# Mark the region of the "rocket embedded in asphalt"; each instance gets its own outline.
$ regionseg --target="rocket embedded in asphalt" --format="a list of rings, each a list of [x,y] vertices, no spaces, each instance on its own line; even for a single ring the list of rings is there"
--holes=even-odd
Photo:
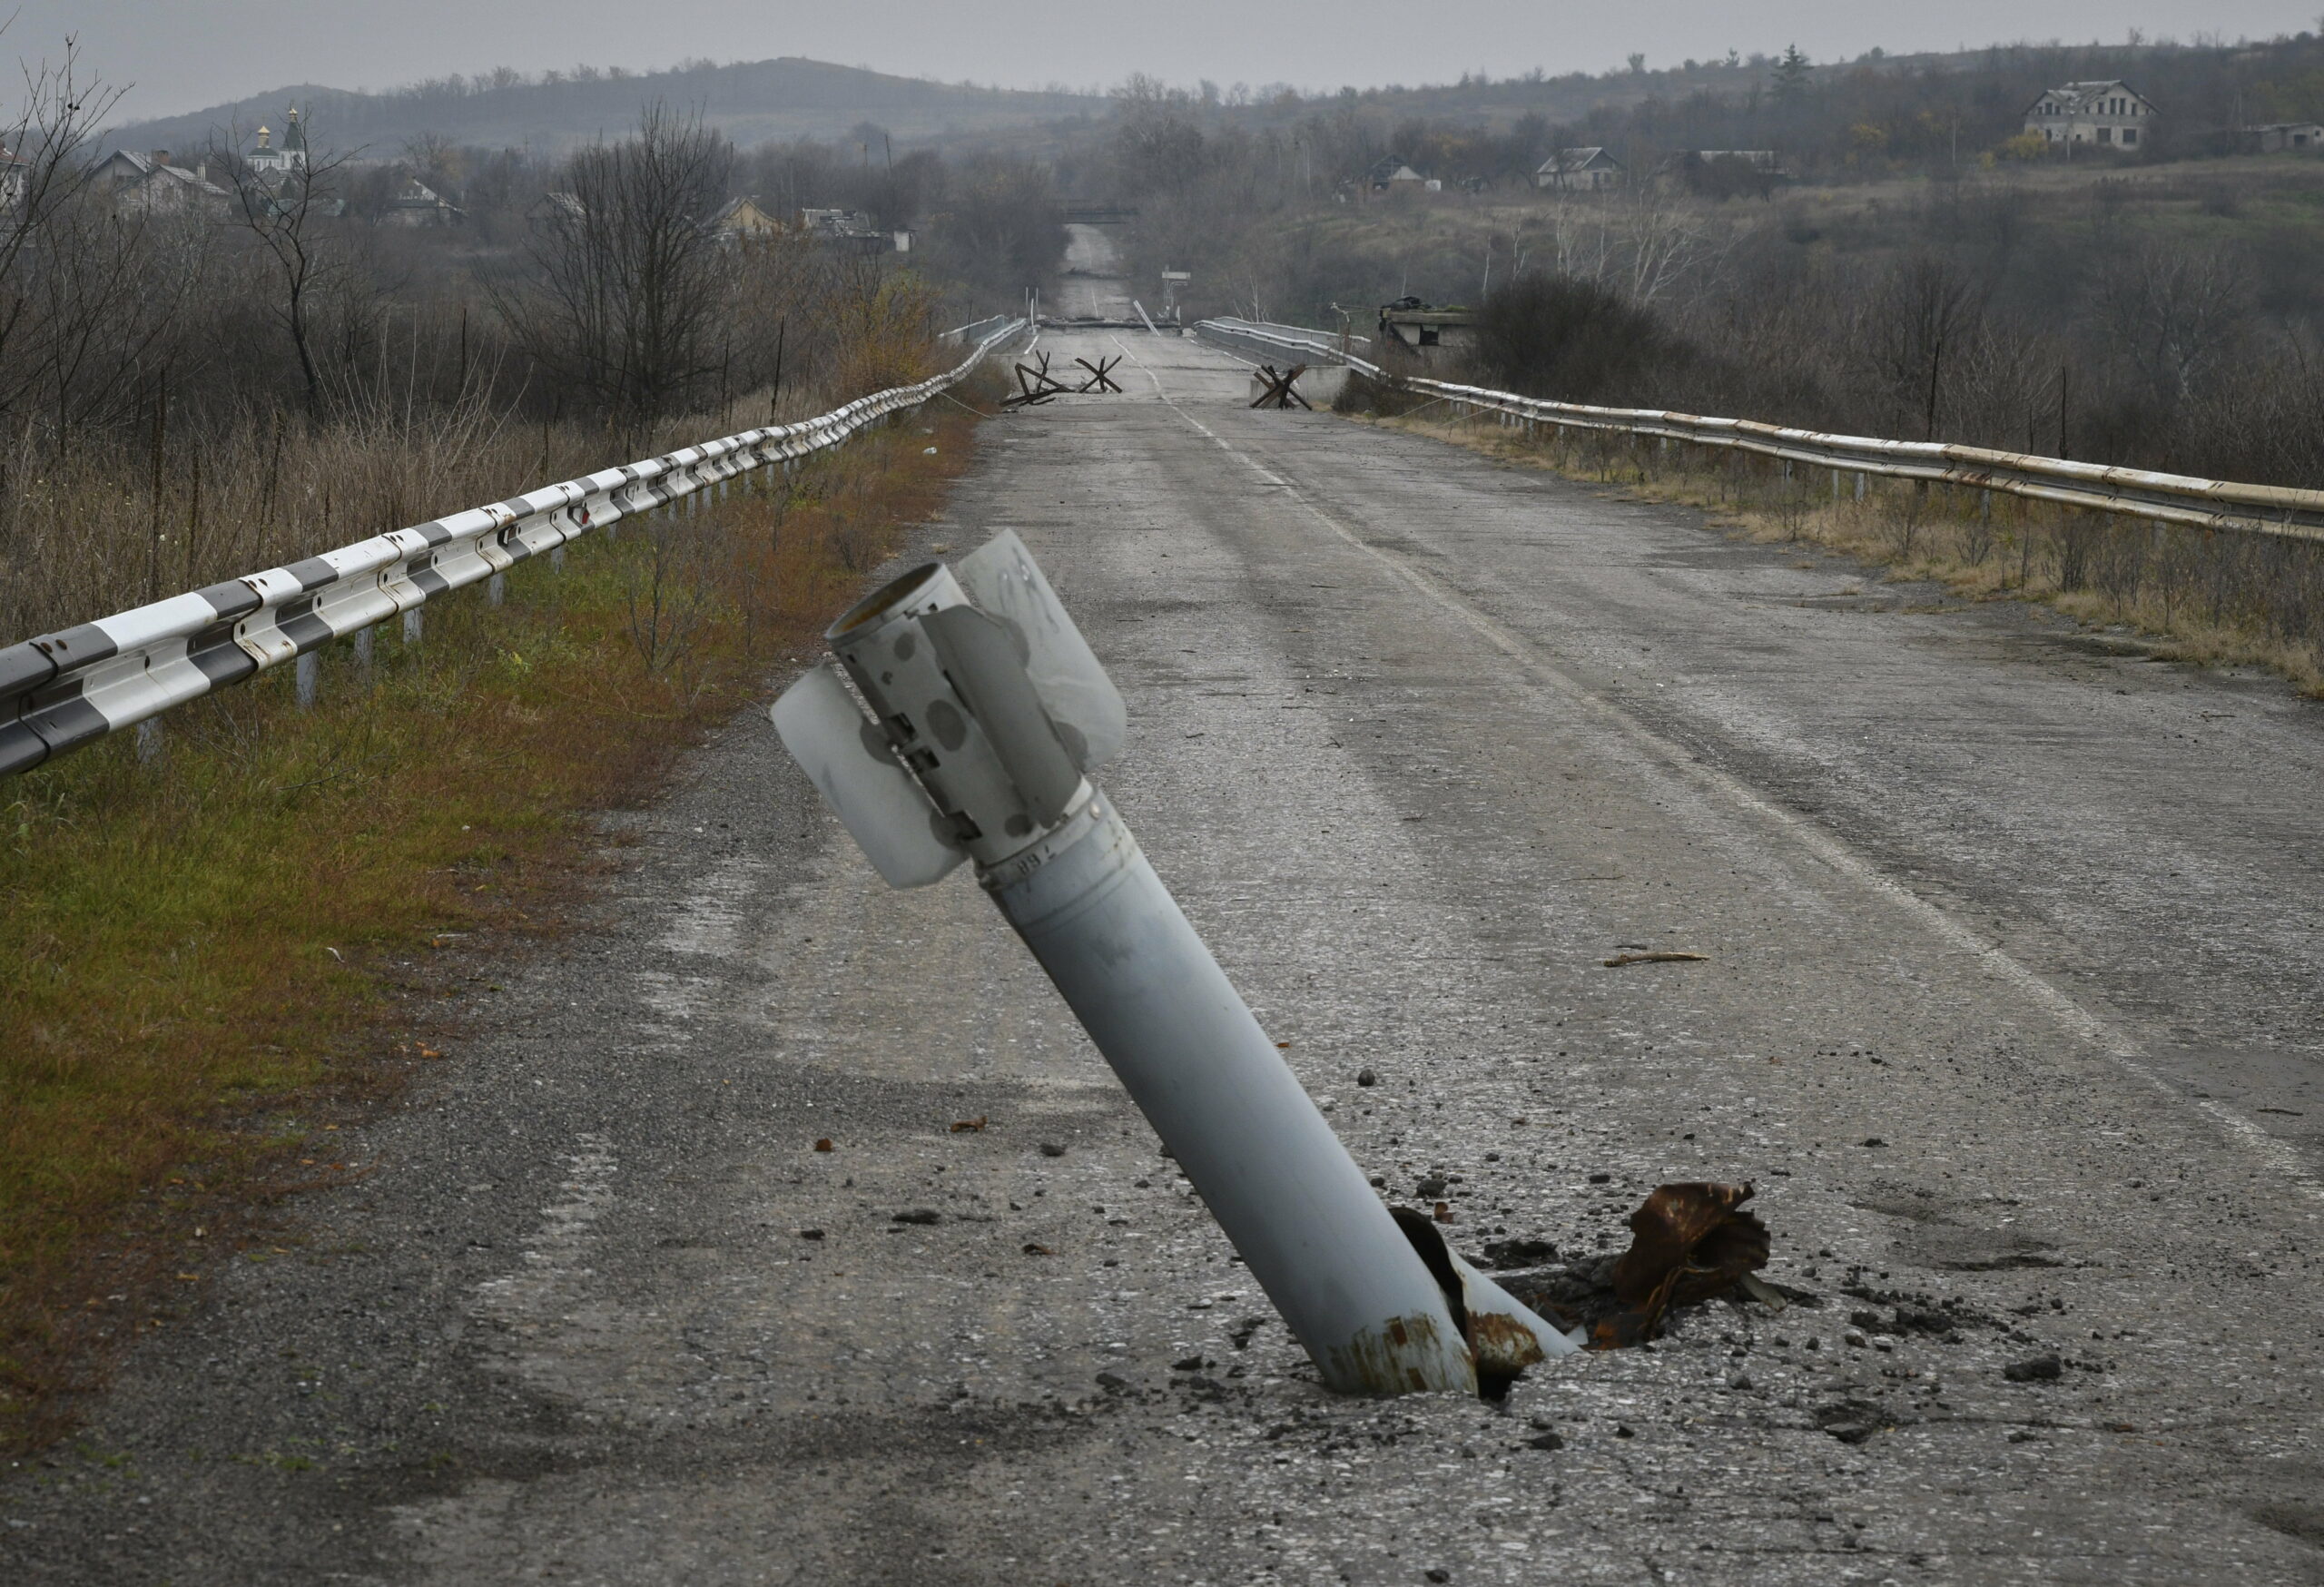
[[[1574,1349],[1573,1341],[1457,1261],[1426,1260],[1392,1217],[1163,885],[1108,799],[1087,777],[1122,747],[1128,718],[1119,695],[1019,538],[1007,530],[950,568],[935,561],[912,569],[850,609],[825,634],[839,664],[811,669],[772,708],[776,731],[883,878],[900,889],[932,884],[966,860],[1059,989],[1333,1389],[1358,1393],[1493,1389],[1530,1363]]]

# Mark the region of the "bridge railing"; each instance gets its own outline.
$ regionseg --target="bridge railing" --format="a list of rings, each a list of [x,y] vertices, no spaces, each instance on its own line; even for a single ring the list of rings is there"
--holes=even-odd
[[[1973,488],[2152,520],[2215,530],[2324,541],[2324,490],[2230,482],[1933,441],[1915,442],[1817,432],[1751,420],[1560,402],[1415,376],[1395,376],[1363,358],[1338,354],[1338,339],[1330,332],[1234,320],[1200,321],[1196,334],[1230,350],[1308,354],[1436,398],[1462,414],[1492,412],[1505,423],[1636,436],[1753,454],[1831,471],[1836,495],[1846,475],[1907,479]]]
[[[412,621],[427,600],[487,579],[583,536],[757,468],[794,460],[838,445],[886,416],[919,407],[967,377],[992,348],[1023,327],[1022,320],[987,320],[968,356],[950,370],[913,385],[880,391],[797,424],[756,429],[538,489],[0,649],[0,776],[15,774],[397,616]]]

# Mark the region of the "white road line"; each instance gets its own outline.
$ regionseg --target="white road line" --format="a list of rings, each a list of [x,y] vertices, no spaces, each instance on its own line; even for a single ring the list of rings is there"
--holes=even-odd
[[[1164,389],[1157,374],[1117,338],[1114,343],[1150,377],[1158,396],[1179,418],[1269,485],[1278,487],[1340,539],[1368,556],[1512,660],[1535,684],[1546,685],[1627,735],[1671,772],[1777,824],[1824,863],[1905,911],[2026,995],[2126,1071],[2175,1102],[2193,1105],[2272,1171],[2324,1207],[2324,1187],[2309,1175],[2296,1150],[2240,1113],[2216,1099],[2192,1099],[2147,1062],[2143,1050],[2128,1034],[1928,899],[1896,882],[1837,835],[1776,804],[1733,774],[1706,764],[1542,657],[1538,647],[1479,610],[1433,577],[1364,539],[1300,489],[1223,439],[1186,410]]]

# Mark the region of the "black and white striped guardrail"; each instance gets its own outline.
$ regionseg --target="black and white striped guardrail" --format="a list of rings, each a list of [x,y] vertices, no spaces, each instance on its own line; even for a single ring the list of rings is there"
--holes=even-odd
[[[1559,402],[1414,376],[1396,376],[1361,358],[1342,355],[1331,332],[1227,319],[1200,321],[1197,334],[1231,351],[1298,352],[1434,395],[1461,411],[1491,411],[1516,423],[1638,435],[1762,455],[1845,474],[1904,478],[1992,491],[2187,527],[2324,541],[2324,490],[2236,483],[1938,442],[1913,442],[1822,433],[1748,420]]]
[[[84,744],[148,720],[177,705],[282,664],[615,523],[761,467],[789,461],[835,446],[889,414],[918,407],[966,377],[991,348],[1023,328],[1021,319],[981,322],[972,352],[951,370],[911,386],[878,392],[798,424],[753,429],[384,534],[340,549],[0,648],[0,777],[30,769]]]

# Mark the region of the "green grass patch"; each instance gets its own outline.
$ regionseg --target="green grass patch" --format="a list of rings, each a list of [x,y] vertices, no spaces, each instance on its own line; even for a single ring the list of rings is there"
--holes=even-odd
[[[763,692],[778,662],[801,651],[887,553],[899,525],[926,518],[971,454],[974,424],[960,408],[941,403],[803,466],[793,482],[762,469],[757,489],[583,538],[556,568],[544,557],[513,569],[499,607],[478,586],[426,606],[423,638],[406,644],[392,622],[376,631],[368,665],[346,641],[324,652],[318,705],[300,710],[288,665],[171,714],[153,757],[126,733],[0,786],[0,1441],[21,1446],[55,1436],[112,1346],[172,1320],[198,1258],[231,1244],[237,1206],[360,1168],[320,1142],[331,1111],[387,1096],[408,1067],[438,1056],[404,1029],[403,997],[446,978],[432,970],[470,932],[557,930],[561,901],[605,845],[587,827],[591,813],[647,796],[679,751]]]

